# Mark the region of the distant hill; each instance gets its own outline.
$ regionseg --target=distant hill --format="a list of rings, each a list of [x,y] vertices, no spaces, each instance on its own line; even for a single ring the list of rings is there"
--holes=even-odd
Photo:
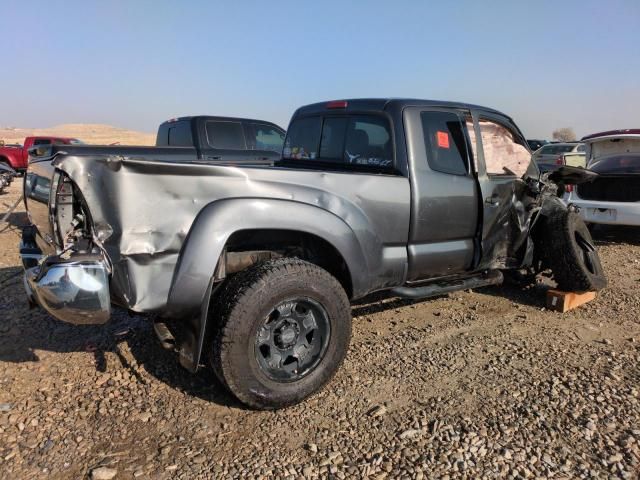
[[[156,137],[155,133],[145,133],[116,127],[108,125],[96,124],[65,124],[45,129],[36,129],[5,127],[0,127],[0,139],[4,140],[6,144],[15,143],[22,143],[27,136],[40,135],[46,135],[78,138],[78,139],[90,144],[111,144],[117,142],[122,145],[154,145]]]

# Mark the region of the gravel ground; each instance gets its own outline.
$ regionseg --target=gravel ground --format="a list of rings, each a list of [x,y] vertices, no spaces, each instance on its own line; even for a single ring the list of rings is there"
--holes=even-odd
[[[301,405],[275,412],[249,412],[223,390],[207,369],[193,377],[177,365],[177,359],[158,345],[146,319],[120,312],[104,327],[77,327],[56,321],[37,309],[29,311],[24,298],[17,251],[20,224],[27,220],[23,212],[16,212],[0,232],[0,478],[336,478],[638,478],[640,470],[640,229],[598,229],[596,236],[610,285],[592,302],[564,315],[545,310],[543,285],[507,286],[463,292],[420,303],[389,298],[354,305],[354,336],[346,362],[330,386]],[[0,196],[0,216],[17,197],[20,182],[15,182],[9,193]]]

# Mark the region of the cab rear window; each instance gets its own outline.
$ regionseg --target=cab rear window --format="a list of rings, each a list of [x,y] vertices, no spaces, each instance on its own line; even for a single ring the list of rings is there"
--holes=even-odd
[[[171,121],[161,124],[158,131],[156,142],[156,146],[192,147],[193,144],[190,125],[189,121]]]
[[[185,147],[193,146],[191,131],[189,122],[185,121],[181,121],[170,125],[168,131],[168,145],[172,146],[176,146]]]
[[[352,167],[378,169],[390,169],[393,165],[393,159],[392,138],[389,123],[386,118],[372,115],[345,115],[341,116],[315,116],[296,119],[289,127],[283,150],[283,160],[298,161],[310,164],[332,164],[346,168]]]

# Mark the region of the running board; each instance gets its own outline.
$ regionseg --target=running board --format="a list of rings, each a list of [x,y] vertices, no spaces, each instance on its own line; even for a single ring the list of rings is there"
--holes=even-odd
[[[446,281],[439,281],[425,286],[417,287],[398,287],[391,290],[391,292],[399,297],[414,299],[419,299],[442,295],[456,291],[492,285],[500,285],[503,281],[503,273],[497,269],[483,274],[461,279]]]

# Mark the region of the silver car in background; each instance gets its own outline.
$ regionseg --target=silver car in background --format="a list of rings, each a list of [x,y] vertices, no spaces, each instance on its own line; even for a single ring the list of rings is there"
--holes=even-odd
[[[617,130],[598,133],[582,138],[586,145],[587,168],[600,175],[595,181],[579,185],[563,197],[567,203],[578,206],[582,217],[587,223],[600,224],[640,226],[640,128],[631,130]]]
[[[565,143],[555,143],[544,145],[532,154],[532,158],[536,163],[541,172],[545,172],[554,170],[564,165],[575,166],[585,166],[585,147],[584,143],[576,142],[567,142]]]

